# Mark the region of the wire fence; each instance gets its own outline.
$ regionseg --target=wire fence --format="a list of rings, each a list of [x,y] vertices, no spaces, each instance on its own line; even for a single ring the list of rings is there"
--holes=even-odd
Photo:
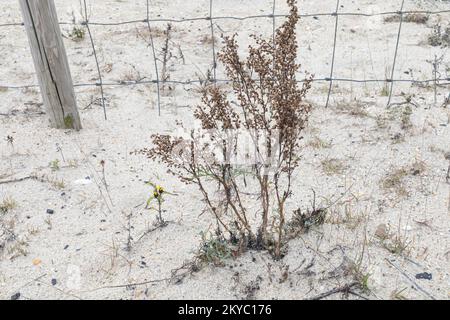
[[[335,18],[333,37],[333,44],[331,52],[331,68],[329,76],[311,79],[315,82],[329,82],[325,107],[329,105],[331,95],[334,82],[367,83],[390,83],[387,106],[391,103],[395,83],[427,84],[431,83],[437,86],[450,86],[450,77],[437,77],[436,71],[433,78],[423,80],[405,79],[396,79],[395,69],[397,61],[399,45],[402,34],[403,19],[405,15],[412,14],[432,15],[449,14],[450,10],[438,10],[434,11],[424,10],[403,10],[406,0],[402,0],[401,5],[398,11],[390,11],[369,13],[355,12],[340,12],[340,0],[336,0],[336,10],[332,12],[300,13],[299,17],[304,18],[326,16]],[[152,9],[150,0],[146,0],[146,16],[140,20],[128,20],[112,22],[97,22],[89,20],[86,0],[83,0],[82,4],[84,13],[84,20],[80,24],[86,27],[95,61],[98,80],[93,83],[75,83],[73,87],[99,87],[105,119],[107,118],[105,100],[104,87],[131,86],[149,84],[153,84],[157,86],[158,111],[161,115],[161,86],[165,84],[184,85],[201,84],[203,80],[170,80],[162,78],[158,66],[158,61],[152,31],[152,24],[162,22],[179,24],[196,21],[208,21],[212,39],[215,39],[215,32],[214,21],[225,20],[236,20],[240,21],[252,19],[271,19],[273,26],[273,40],[276,33],[276,19],[289,17],[285,14],[276,14],[277,0],[273,0],[272,13],[268,14],[241,16],[213,16],[214,0],[209,0],[209,14],[205,16],[178,19],[168,18],[151,18]],[[382,79],[359,79],[334,77],[334,71],[336,63],[336,50],[338,46],[339,18],[343,16],[367,17],[386,16],[399,15],[399,23],[394,56],[392,58],[392,64],[390,78]],[[114,82],[104,82],[97,53],[97,47],[90,26],[111,26],[132,25],[134,24],[146,24],[150,35],[149,40],[152,51],[156,79],[146,80],[126,80]],[[211,47],[212,81],[218,83],[229,83],[230,79],[217,79],[216,43],[211,41]],[[30,85],[14,85],[0,84],[0,87],[8,89],[22,89],[40,87],[36,84]],[[0,27],[24,27],[24,22],[0,24]],[[60,21],[59,25],[73,25],[73,22]],[[444,103],[448,104],[450,100],[450,92]],[[298,80],[299,83],[306,80]]]

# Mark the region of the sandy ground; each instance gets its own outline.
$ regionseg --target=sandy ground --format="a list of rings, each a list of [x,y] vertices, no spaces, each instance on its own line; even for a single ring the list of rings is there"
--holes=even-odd
[[[36,80],[24,30],[20,27],[1,27],[0,35],[0,203],[13,202],[11,209],[0,214],[0,298],[41,299],[217,299],[221,298],[304,299],[352,282],[357,278],[369,288],[360,295],[372,299],[450,299],[450,184],[444,180],[449,164],[443,155],[450,150],[450,107],[441,107],[449,87],[438,87],[436,105],[433,86],[395,84],[394,102],[402,103],[410,95],[412,103],[385,108],[387,99],[382,93],[383,83],[360,84],[338,83],[334,85],[330,108],[323,109],[328,83],[316,82],[308,98],[315,105],[310,125],[305,135],[302,164],[297,173],[291,207],[311,208],[312,190],[317,194],[318,207],[333,203],[328,212],[326,223],[290,242],[288,254],[280,261],[274,261],[267,253],[249,252],[235,260],[227,260],[224,267],[210,266],[175,283],[163,280],[195,255],[201,239],[200,232],[207,230],[212,221],[207,214],[200,216],[205,207],[195,189],[184,185],[165,173],[165,167],[129,153],[149,145],[150,134],[176,131],[175,119],[190,120],[192,107],[199,101],[194,86],[180,85],[165,90],[162,99],[162,115],[158,117],[155,85],[105,87],[108,121],[104,121],[97,88],[76,87],[76,92],[84,130],[78,132],[49,129],[38,89],[8,89],[1,86],[34,84]],[[382,18],[348,17],[340,19],[335,76],[358,79],[385,78],[394,54],[398,23],[385,23]],[[151,50],[143,39],[149,37],[144,23],[128,25],[92,27],[105,82],[155,78]],[[171,80],[196,80],[210,68],[212,61],[209,21],[173,23],[168,70]],[[444,56],[438,71],[447,78],[450,64],[447,48],[428,46],[427,38],[436,22],[449,20],[449,13],[431,17],[426,24],[404,23],[395,78],[421,80],[434,77],[431,61],[435,55]],[[329,75],[334,27],[334,17],[303,18],[298,28],[300,45],[299,58],[303,68],[322,78]],[[90,1],[91,21],[104,22],[145,19],[145,1],[102,1]],[[96,70],[89,41],[64,39],[75,83],[96,82]],[[219,35],[238,32],[243,53],[251,33],[271,34],[272,19],[264,18],[243,20],[220,19],[214,22],[220,48]],[[165,202],[165,218],[172,222],[166,227],[141,237],[156,218],[154,212],[143,209],[150,190],[145,180],[158,182],[179,195]],[[208,16],[209,1],[172,1],[153,1],[152,17],[175,18]],[[244,16],[272,13],[272,0],[248,0],[215,1],[214,16]],[[401,1],[343,0],[341,10],[347,12],[398,11]],[[56,0],[60,21],[80,19],[78,1]],[[21,21],[17,0],[4,0],[0,14],[0,24]],[[298,1],[301,13],[334,12],[334,1]],[[406,10],[431,10],[450,9],[450,3],[443,1],[406,1]],[[166,23],[153,23],[158,52],[163,47]],[[286,5],[280,0],[276,13],[286,13]],[[425,272],[432,275],[432,279],[416,279]],[[62,25],[66,35],[74,26]],[[15,138],[12,144],[6,141],[7,135]],[[131,234],[131,250],[125,250]],[[100,163],[103,159],[105,163],[104,176]],[[225,78],[219,66],[218,78]],[[338,294],[330,298],[344,298]]]

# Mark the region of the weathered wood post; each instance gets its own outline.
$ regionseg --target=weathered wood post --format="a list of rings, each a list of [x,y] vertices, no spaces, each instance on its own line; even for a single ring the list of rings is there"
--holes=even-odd
[[[80,118],[77,108],[72,79],[64,45],[58,21],[54,0],[19,0],[22,12],[24,22],[27,33],[44,104],[52,127],[59,128],[81,130],[81,125]]]

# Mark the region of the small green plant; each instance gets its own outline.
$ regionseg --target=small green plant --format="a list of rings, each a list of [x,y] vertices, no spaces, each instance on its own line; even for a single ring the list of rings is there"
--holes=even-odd
[[[383,82],[383,86],[380,91],[380,95],[383,96],[389,96],[389,87],[390,71],[388,66],[386,66],[385,69],[385,77],[386,81]]]
[[[229,246],[229,242],[223,237],[219,236],[208,235],[207,233],[203,232],[201,233],[202,241],[197,257],[202,263],[207,264],[212,264],[216,266],[224,266],[224,261],[232,256],[232,251]]]
[[[72,30],[68,35],[70,39],[76,42],[82,41],[85,37],[86,32],[84,29],[84,28],[78,26],[74,26]]]
[[[385,97],[389,95],[389,85],[387,81],[385,81],[383,86],[380,92],[380,95]]]
[[[7,195],[0,203],[0,213],[6,214],[7,213],[11,211],[17,207],[17,203],[12,197],[8,196]]]
[[[60,163],[58,159],[56,159],[52,161],[49,163],[49,167],[53,170],[51,171],[56,171],[60,170]]]
[[[357,279],[359,282],[360,287],[362,291],[366,293],[370,292],[369,283],[369,279],[371,275],[370,273],[358,273],[357,275]]]
[[[165,190],[162,186],[154,184],[151,182],[147,182],[147,184],[153,187],[153,190],[150,196],[147,200],[145,208],[150,210],[152,209],[157,211],[158,213],[158,223],[162,226],[168,225],[167,224],[167,222],[163,219],[162,214],[163,210],[162,207],[162,203],[166,200],[164,199],[165,195],[175,195]],[[157,204],[157,208],[150,207],[152,200],[156,200]]]
[[[65,128],[68,129],[73,129],[74,127],[74,121],[73,116],[69,114],[70,115],[65,116],[64,119]]]

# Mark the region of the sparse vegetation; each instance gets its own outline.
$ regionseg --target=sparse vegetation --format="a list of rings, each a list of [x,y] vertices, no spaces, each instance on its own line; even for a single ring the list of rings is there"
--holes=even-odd
[[[403,16],[403,22],[410,23],[422,24],[426,24],[429,20],[429,16],[425,14],[419,13],[408,13]],[[399,22],[400,22],[400,16],[398,15],[392,15],[385,17],[384,20],[386,23]]]
[[[332,142],[330,141],[326,141],[317,136],[314,136],[308,143],[307,145],[310,146],[315,149],[326,149],[331,148],[332,144]]]
[[[28,255],[28,251],[27,249],[29,245],[27,240],[21,239],[19,239],[14,242],[11,245],[8,249],[8,255],[10,255],[10,260],[13,260],[21,256],[26,256]]]
[[[368,242],[367,240],[365,230],[364,232],[364,236],[361,247],[361,251],[354,259],[349,261],[349,271],[355,281],[362,292],[367,294],[371,292],[369,282],[370,278],[372,275],[367,269],[364,265],[364,258],[366,254]]]
[[[406,257],[409,253],[408,249],[411,243],[408,239],[407,239],[403,237],[397,236],[392,239],[383,243],[383,247],[387,249],[390,252],[394,254],[401,255],[406,255]]]
[[[408,192],[405,186],[405,182],[404,179],[408,176],[409,172],[406,168],[402,167],[402,168],[393,169],[393,170],[387,173],[385,177],[382,181],[382,188],[386,191],[393,191],[398,195],[403,196],[407,196]]]
[[[18,205],[15,199],[9,196],[5,196],[1,202],[0,203],[0,213],[6,214],[7,213],[15,209]]]
[[[50,178],[49,176],[48,181],[54,188],[61,190],[65,188],[66,187],[66,183],[65,183],[64,179],[60,178]]]
[[[78,42],[82,41],[85,37],[86,32],[83,26],[74,26],[70,32],[68,33],[68,37],[73,41]]]
[[[328,158],[330,159],[325,159],[321,162],[322,168],[325,174],[330,176],[333,175],[338,175],[343,174],[346,168],[344,161],[336,158]]]
[[[386,174],[381,183],[382,187],[385,191],[394,191],[397,195],[402,196],[408,196],[409,194],[406,187],[405,180],[408,176],[419,176],[423,174],[426,170],[426,166],[424,162],[420,160],[416,160],[409,165],[403,166],[399,168],[393,169]]]
[[[389,82],[385,81],[384,83],[383,81],[383,86],[380,92],[380,96],[386,97],[389,96]]]
[[[433,26],[433,30],[431,34],[428,37],[428,44],[432,46],[449,46],[450,44],[450,25],[446,26],[445,28],[439,23],[438,23]]]
[[[406,236],[401,234],[400,223],[396,234],[393,234],[388,226],[382,223],[377,229],[375,233],[376,238],[380,241],[382,247],[389,251],[390,253],[398,255],[407,256],[409,255],[409,253],[411,242]]]
[[[382,239],[381,246],[390,252],[390,253],[403,256],[409,256],[411,248],[411,245],[412,241],[408,239],[408,237],[404,234],[402,234],[402,230],[400,228],[400,222],[398,228],[396,235],[391,235],[385,239]]]
[[[52,171],[59,171],[60,169],[60,161],[58,159],[54,159],[56,160],[52,160],[49,164],[49,168],[50,167]]]
[[[353,116],[358,117],[365,118],[363,117],[368,117],[369,115],[364,104],[359,101],[353,101],[349,102],[341,101],[343,102],[339,102],[336,106],[336,110],[339,112]]]

